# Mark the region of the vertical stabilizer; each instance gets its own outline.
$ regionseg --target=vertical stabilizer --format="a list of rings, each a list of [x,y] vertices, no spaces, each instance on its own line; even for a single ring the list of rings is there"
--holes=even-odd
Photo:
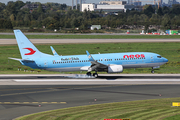
[[[51,55],[45,54],[43,53],[38,50],[31,42],[21,31],[22,30],[14,30],[14,32],[18,45],[21,55],[22,59],[32,59],[42,57],[49,56]]]

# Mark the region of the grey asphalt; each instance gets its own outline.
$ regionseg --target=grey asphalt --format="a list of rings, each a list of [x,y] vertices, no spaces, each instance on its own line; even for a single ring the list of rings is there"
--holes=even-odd
[[[67,44],[72,43],[70,44],[85,43],[129,43],[144,42],[180,42],[180,39],[30,39],[30,41],[34,44]],[[17,45],[17,43],[15,39],[0,39],[0,45],[13,45],[13,44]]]
[[[44,111],[56,109],[66,108],[70,107],[88,105],[106,103],[116,102],[129,101],[141,100],[166,98],[179,97],[180,95],[180,85],[115,85],[113,86],[107,85],[106,86],[102,85],[98,86],[94,85],[78,86],[74,86],[66,85],[68,86],[56,85],[45,85],[41,86],[37,85],[29,85],[27,86],[0,86],[0,102],[66,102],[66,104],[41,104],[41,107],[37,106],[40,104],[9,104],[11,103],[4,104],[0,104],[0,120],[10,120],[14,118],[28,114]],[[94,100],[97,99],[97,101]]]
[[[150,99],[171,98],[176,97],[180,97],[180,84],[167,84],[163,83],[163,79],[173,83],[173,80],[180,80],[180,75],[178,74],[145,74],[146,75],[140,74],[114,74],[106,75],[106,74],[98,79],[85,79],[90,80],[96,82],[96,80],[104,80],[114,82],[117,80],[122,80],[122,79],[126,80],[126,84],[118,84],[110,85],[112,84],[102,85],[93,85],[86,83],[86,85],[26,85],[0,85],[0,120],[10,120],[14,118],[28,114],[44,111],[56,109],[66,108],[70,107],[87,105],[107,103],[127,101],[143,100]],[[48,82],[53,84],[54,80],[69,80],[66,78],[61,78],[59,79],[59,75],[44,75],[41,74],[37,75],[0,75],[0,82],[8,80],[16,79],[23,80],[34,80],[33,83],[37,80],[48,80],[52,80]],[[146,82],[143,84],[135,84],[131,81],[137,81],[137,80]],[[153,84],[153,81],[156,81],[158,78],[161,84]],[[76,81],[80,81],[83,79],[70,79]],[[65,75],[66,77],[70,75]],[[38,105],[41,104],[41,107]],[[151,81],[147,80],[151,79]],[[63,75],[60,75],[62,77]],[[97,99],[97,101],[94,100]]]

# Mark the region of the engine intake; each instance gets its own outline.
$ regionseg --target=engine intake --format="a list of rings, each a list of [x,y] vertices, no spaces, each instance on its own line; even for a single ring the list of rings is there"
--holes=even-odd
[[[119,73],[123,72],[123,66],[121,65],[111,65],[109,66],[108,67],[108,71],[106,72],[111,73]]]

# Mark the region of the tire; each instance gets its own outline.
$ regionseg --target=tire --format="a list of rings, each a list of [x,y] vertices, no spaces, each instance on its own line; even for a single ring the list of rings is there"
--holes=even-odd
[[[85,75],[90,76],[91,76],[91,72],[89,72]]]
[[[96,78],[99,76],[97,75],[99,74],[95,73],[92,75]]]

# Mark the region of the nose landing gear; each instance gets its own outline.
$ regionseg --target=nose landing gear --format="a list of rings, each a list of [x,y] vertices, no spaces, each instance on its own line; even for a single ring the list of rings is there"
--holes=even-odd
[[[152,66],[151,74],[152,73],[154,73],[154,70]]]

